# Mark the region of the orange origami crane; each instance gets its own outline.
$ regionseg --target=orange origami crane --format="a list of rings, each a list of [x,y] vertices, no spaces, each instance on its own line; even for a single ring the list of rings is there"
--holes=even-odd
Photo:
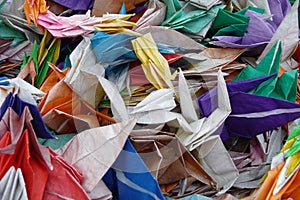
[[[46,13],[46,12],[48,9],[47,5],[45,0],[25,0],[24,3],[24,10],[28,24],[30,24],[30,15],[32,15],[32,19],[33,19],[35,25],[37,26],[37,22],[39,13]]]

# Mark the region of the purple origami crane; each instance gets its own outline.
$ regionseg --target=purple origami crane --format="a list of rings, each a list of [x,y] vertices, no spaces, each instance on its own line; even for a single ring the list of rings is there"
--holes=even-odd
[[[264,132],[275,129],[300,117],[300,105],[286,101],[268,97],[247,93],[263,82],[276,75],[275,73],[271,75],[262,77],[227,83],[227,87],[229,95],[232,111],[226,120],[220,134],[223,141],[231,137],[239,137],[250,138]],[[200,110],[201,114],[207,118],[217,106],[217,88],[215,88],[196,99]]]
[[[285,16],[291,8],[291,6],[288,0],[270,0],[268,1],[272,17],[265,14],[263,14],[250,10],[245,11],[245,16],[251,17],[247,28],[247,32],[242,36],[216,36],[212,38],[214,39],[210,43],[217,46],[233,48],[249,48],[253,54],[257,55],[261,53],[261,52],[273,36],[275,32]]]

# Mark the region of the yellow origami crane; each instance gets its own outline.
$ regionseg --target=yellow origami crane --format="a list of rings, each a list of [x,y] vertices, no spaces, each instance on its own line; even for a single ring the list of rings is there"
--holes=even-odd
[[[142,63],[142,67],[146,77],[154,87],[158,89],[167,88],[174,88],[172,83],[171,80],[175,79],[176,74],[171,75],[169,65],[166,59],[162,56],[158,50],[157,46],[150,33],[148,33],[134,40],[132,40],[133,47],[136,54],[139,59]]]
[[[135,26],[136,26],[136,23],[128,21],[134,14],[104,14],[102,18],[103,20],[102,22],[94,26],[96,30],[103,32],[110,33],[108,34],[120,33],[124,33],[133,35],[137,36],[141,36],[142,35],[130,29]]]

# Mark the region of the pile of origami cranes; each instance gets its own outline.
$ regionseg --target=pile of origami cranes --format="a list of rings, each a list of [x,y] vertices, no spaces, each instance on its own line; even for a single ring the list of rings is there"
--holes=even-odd
[[[124,200],[172,199],[193,200],[253,200],[300,200],[300,85],[298,72],[300,59],[299,36],[299,0],[90,0],[0,0],[0,198],[7,200],[27,199]]]

